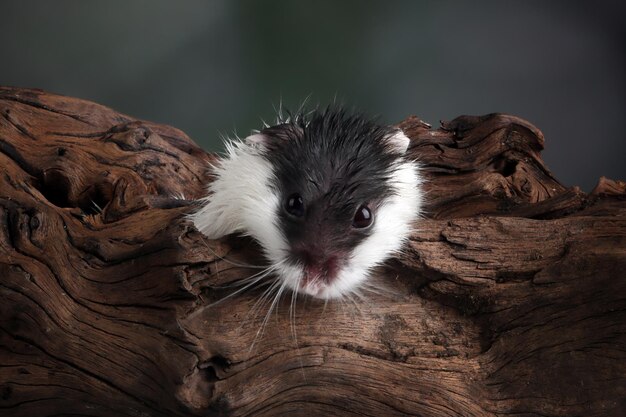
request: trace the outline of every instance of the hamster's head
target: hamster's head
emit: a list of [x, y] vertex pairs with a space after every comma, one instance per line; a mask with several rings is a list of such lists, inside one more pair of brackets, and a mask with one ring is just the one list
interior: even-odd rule
[[319, 298], [327, 299], [339, 297], [357, 290], [375, 267], [400, 250], [420, 212], [421, 196], [420, 187], [421, 179], [417, 164], [406, 155], [409, 139], [397, 128], [379, 125], [364, 117], [327, 109], [266, 128], [240, 142], [229, 145], [229, 155], [215, 167], [216, 180], [210, 185], [206, 204], [195, 216], [196, 226], [211, 238], [236, 231], [250, 235], [260, 243], [276, 274], [286, 287]]

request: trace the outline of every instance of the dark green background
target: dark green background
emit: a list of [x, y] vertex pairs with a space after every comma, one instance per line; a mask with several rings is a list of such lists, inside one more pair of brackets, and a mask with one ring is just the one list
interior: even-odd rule
[[0, 1], [0, 84], [43, 88], [54, 92], [90, 99], [137, 117], [167, 123], [180, 128], [207, 149], [220, 150], [220, 135], [244, 134], [260, 126], [260, 117], [269, 121], [281, 98], [288, 107], [296, 107], [311, 93], [310, 103], [326, 103], [335, 97], [368, 113], [380, 115], [385, 122], [397, 122], [412, 113], [433, 124], [463, 114], [506, 112], [525, 117], [544, 131], [548, 142], [544, 157], [553, 171], [564, 183], [590, 189], [600, 175], [626, 179], [625, 14], [620, 1], [483, 1], [314, 1], [24, 1]]

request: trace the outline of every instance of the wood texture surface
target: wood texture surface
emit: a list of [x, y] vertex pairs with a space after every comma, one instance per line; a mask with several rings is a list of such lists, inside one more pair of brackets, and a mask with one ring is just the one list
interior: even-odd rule
[[358, 299], [327, 303], [299, 297], [291, 310], [291, 296], [284, 296], [261, 330], [268, 304], [258, 303], [264, 288], [251, 289], [215, 303], [239, 288], [235, 285], [258, 270], [241, 265], [263, 263], [255, 242], [235, 235], [219, 241], [206, 241], [184, 217], [203, 194], [207, 163], [213, 158], [176, 128], [134, 119], [94, 103], [33, 90], [0, 87], [0, 416], [214, 416], [626, 416], [626, 183], [602, 178], [592, 193], [562, 186], [540, 159], [545, 138], [532, 124], [511, 115], [462, 116], [434, 130], [413, 116], [400, 124], [412, 141], [411, 152], [426, 166], [428, 210], [402, 255], [377, 271], [373, 280], [381, 290]]

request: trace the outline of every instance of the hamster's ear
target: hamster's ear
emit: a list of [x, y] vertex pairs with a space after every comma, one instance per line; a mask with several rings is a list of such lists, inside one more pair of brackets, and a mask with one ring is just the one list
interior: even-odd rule
[[255, 133], [245, 138], [245, 142], [256, 147], [262, 148], [266, 147], [270, 139], [270, 137], [262, 133]]
[[261, 148], [266, 148], [272, 144], [277, 145], [294, 139], [303, 135], [301, 127], [286, 123], [278, 125], [264, 128], [264, 129], [247, 137], [245, 140], [248, 143]]
[[386, 137], [387, 142], [393, 149], [401, 154], [405, 154], [410, 144], [410, 140], [404, 133], [401, 129], [397, 129], [396, 131]]

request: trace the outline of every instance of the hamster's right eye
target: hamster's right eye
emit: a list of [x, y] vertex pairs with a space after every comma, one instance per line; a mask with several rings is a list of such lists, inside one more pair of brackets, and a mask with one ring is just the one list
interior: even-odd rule
[[302, 217], [305, 211], [304, 202], [302, 198], [298, 193], [294, 193], [289, 196], [285, 202], [285, 210], [291, 215], [295, 217]]

